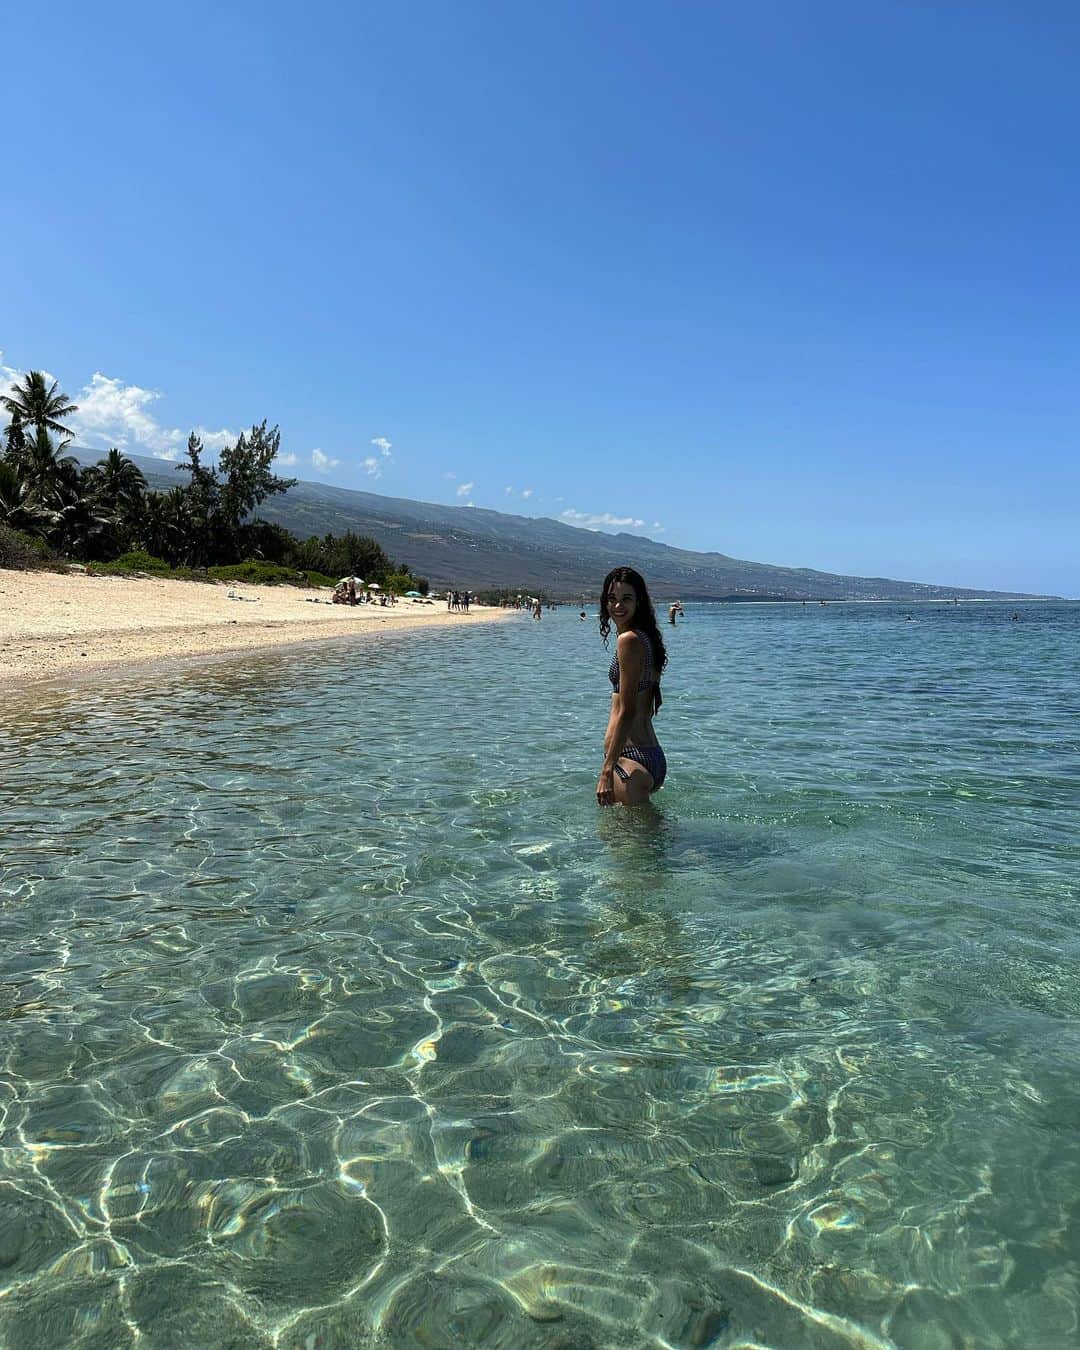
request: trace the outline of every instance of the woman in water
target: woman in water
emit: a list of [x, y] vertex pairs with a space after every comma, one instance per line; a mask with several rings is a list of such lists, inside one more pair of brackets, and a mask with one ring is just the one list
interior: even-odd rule
[[660, 677], [668, 659], [644, 579], [632, 567], [614, 568], [604, 580], [600, 600], [599, 627], [606, 646], [612, 623], [617, 631], [616, 653], [608, 672], [613, 688], [610, 713], [604, 744], [605, 755], [597, 786], [597, 802], [602, 806], [615, 804], [638, 805], [663, 785], [667, 762], [653, 730], [652, 719], [661, 706]]

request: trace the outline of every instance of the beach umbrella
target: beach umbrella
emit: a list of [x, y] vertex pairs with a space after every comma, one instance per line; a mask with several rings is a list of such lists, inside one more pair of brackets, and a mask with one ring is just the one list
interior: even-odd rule
[[404, 593], [406, 598], [415, 597], [419, 598], [421, 595], [421, 593], [415, 590], [411, 590]]
[[373, 582], [368, 584], [368, 589], [381, 589], [380, 584]]
[[351, 579], [357, 586], [364, 586], [363, 578], [346, 576], [346, 577], [341, 578], [337, 584], [348, 584]]

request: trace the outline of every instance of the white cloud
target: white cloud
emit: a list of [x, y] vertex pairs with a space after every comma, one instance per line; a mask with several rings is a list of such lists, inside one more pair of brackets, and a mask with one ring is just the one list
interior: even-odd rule
[[442, 474], [443, 478], [447, 480], [455, 480], [457, 476], [455, 473], [447, 471]]
[[534, 490], [530, 488], [522, 491], [521, 496], [525, 499], [530, 498], [533, 494]]
[[638, 519], [630, 516], [618, 517], [609, 512], [599, 513], [582, 512], [568, 507], [562, 511], [559, 518], [572, 525], [592, 529], [628, 528], [634, 530], [642, 528], [645, 523], [643, 519]]
[[[0, 349], [0, 396], [10, 395], [15, 384], [22, 380], [27, 373], [17, 368], [7, 366], [3, 364], [4, 351]], [[50, 372], [42, 369], [41, 373], [47, 385], [51, 385], [56, 377]], [[6, 413], [2, 414], [6, 417]]]
[[652, 530], [656, 532], [661, 533], [665, 531], [665, 529], [659, 521], [654, 521], [652, 526]]
[[294, 453], [291, 452], [287, 453], [279, 453], [276, 457], [275, 463], [282, 466], [289, 467], [298, 464], [299, 460], [299, 456]]
[[186, 437], [181, 428], [163, 428], [149, 409], [161, 396], [159, 392], [135, 385], [95, 372], [90, 382], [81, 390], [75, 400], [80, 408], [73, 421], [78, 438], [126, 448], [132, 442], [160, 456], [179, 450]]
[[[77, 438], [125, 448], [132, 446], [149, 450], [157, 457], [171, 460], [177, 458], [187, 439], [187, 433], [180, 428], [163, 427], [151, 411], [151, 407], [162, 395], [158, 392], [96, 372], [75, 398], [79, 411], [72, 420]], [[195, 430], [207, 449], [219, 450], [236, 439], [236, 434], [226, 428], [216, 431], [198, 426]]]
[[362, 466], [368, 475], [378, 478], [382, 475], [379, 462], [375, 457], [366, 457], [362, 462]]
[[[238, 439], [238, 435], [226, 429], [215, 432], [200, 426], [193, 429], [202, 442], [205, 449], [214, 450], [220, 450], [233, 443]], [[277, 460], [284, 462], [284, 456], [278, 455]], [[295, 462], [295, 457], [291, 462]]]
[[321, 449], [316, 448], [311, 451], [311, 461], [316, 470], [320, 472], [328, 472], [335, 468], [340, 464], [340, 460], [328, 456], [321, 451]]
[[383, 437], [377, 437], [372, 439], [370, 443], [379, 449], [383, 457], [389, 458], [391, 455], [392, 442]]
[[9, 395], [12, 388], [21, 376], [22, 372], [3, 364], [4, 351], [0, 350], [0, 397]]
[[507, 486], [505, 489], [505, 495], [512, 495], [514, 490], [512, 486]]
[[[475, 486], [475, 482], [468, 482], [460, 485], [456, 490], [457, 497], [467, 497], [471, 492]], [[467, 505], [471, 505], [471, 503], [466, 503]]]
[[[161, 396], [160, 392], [134, 385], [96, 371], [91, 380], [72, 398], [80, 410], [69, 420], [74, 438], [94, 448], [98, 446], [149, 451], [154, 457], [171, 462], [178, 459], [187, 441], [187, 432], [179, 428], [164, 428], [151, 411], [151, 407]], [[219, 451], [237, 439], [236, 433], [225, 428], [216, 431], [198, 425], [194, 429], [206, 450]], [[24, 373], [3, 365], [0, 351], [0, 395], [5, 394]], [[50, 383], [54, 377], [46, 371], [42, 373]]]

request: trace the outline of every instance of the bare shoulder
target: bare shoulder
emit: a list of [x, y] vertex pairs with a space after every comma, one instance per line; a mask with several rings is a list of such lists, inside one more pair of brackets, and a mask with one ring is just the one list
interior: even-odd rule
[[619, 635], [617, 641], [617, 651], [622, 658], [631, 658], [636, 655], [643, 655], [643, 642], [637, 633], [633, 631], [628, 631]]

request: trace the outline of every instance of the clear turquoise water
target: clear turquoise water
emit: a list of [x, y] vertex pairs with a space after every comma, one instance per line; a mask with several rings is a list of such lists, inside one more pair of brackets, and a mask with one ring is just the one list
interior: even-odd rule
[[607, 706], [606, 655], [573, 611], [373, 645], [335, 645], [4, 698], [0, 714], [0, 1345], [41, 1346], [783, 1346], [1076, 1346], [1080, 1305], [1080, 605], [1006, 607], [812, 607], [694, 608], [675, 634], [660, 729], [671, 775], [653, 810], [598, 812], [592, 797]]

